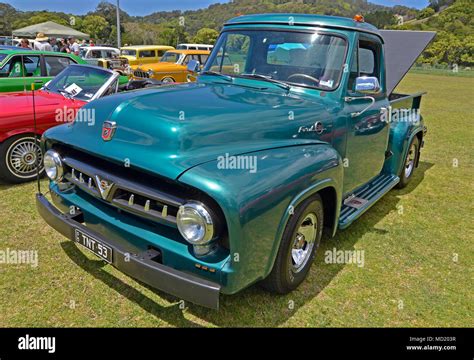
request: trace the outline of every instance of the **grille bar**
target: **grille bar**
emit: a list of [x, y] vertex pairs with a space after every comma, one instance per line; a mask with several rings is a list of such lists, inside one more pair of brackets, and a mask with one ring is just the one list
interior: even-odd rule
[[175, 196], [147, 186], [130, 181], [119, 175], [111, 174], [100, 169], [70, 157], [66, 157], [62, 160], [68, 168], [65, 172], [64, 178], [68, 181], [87, 193], [108, 203], [113, 206], [144, 218], [176, 227], [176, 217], [179, 207], [185, 203], [184, 199]]

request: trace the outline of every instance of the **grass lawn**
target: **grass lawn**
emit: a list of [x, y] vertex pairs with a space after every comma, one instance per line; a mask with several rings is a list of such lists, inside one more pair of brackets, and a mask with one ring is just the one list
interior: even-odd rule
[[[296, 291], [286, 296], [270, 295], [255, 285], [234, 296], [221, 296], [221, 311], [213, 311], [189, 304], [182, 311], [176, 299], [138, 283], [91, 255], [85, 253], [45, 224], [36, 212], [34, 200], [35, 183], [17, 186], [0, 186], [0, 249], [39, 250], [39, 267], [33, 268], [28, 265], [0, 265], [0, 326], [57, 327], [95, 326], [104, 327], [244, 326], [339, 327], [393, 326], [397, 327], [474, 326], [474, 169], [473, 146], [474, 136], [473, 99], [474, 78], [450, 77], [410, 74], [403, 82], [400, 91], [413, 92], [426, 89], [429, 93], [423, 100], [422, 111], [429, 129], [421, 159], [421, 163], [410, 186], [403, 190], [393, 190], [352, 226], [332, 239], [324, 239], [307, 281]], [[325, 264], [324, 252], [335, 247], [339, 250], [365, 250], [365, 266]]]

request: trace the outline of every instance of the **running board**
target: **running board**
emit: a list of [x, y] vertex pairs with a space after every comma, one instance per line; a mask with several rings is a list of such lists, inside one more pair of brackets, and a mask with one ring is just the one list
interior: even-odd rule
[[354, 192], [354, 194], [344, 199], [340, 214], [338, 227], [341, 229], [345, 229], [350, 225], [389, 191], [400, 182], [400, 178], [395, 175], [381, 174], [365, 185]]

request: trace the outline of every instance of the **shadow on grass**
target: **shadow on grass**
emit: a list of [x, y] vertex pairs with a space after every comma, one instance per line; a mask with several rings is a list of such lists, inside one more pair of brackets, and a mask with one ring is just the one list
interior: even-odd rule
[[[88, 260], [72, 241], [62, 242], [61, 246], [68, 257], [84, 270], [129, 300], [133, 302], [152, 315], [178, 327], [194, 327], [199, 326], [183, 317], [183, 313], [179, 308], [178, 304], [173, 306], [165, 307], [160, 305], [139, 291], [115, 277], [102, 268], [107, 264], [101, 260]], [[167, 294], [157, 293], [159, 296], [171, 302], [176, 301], [175, 299]]]
[[[322, 290], [326, 288], [337, 275], [346, 266], [342, 264], [328, 264], [324, 262], [325, 252], [334, 248], [338, 250], [352, 250], [357, 242], [368, 232], [374, 232], [380, 234], [387, 234], [386, 230], [377, 229], [375, 225], [391, 212], [395, 210], [400, 197], [411, 192], [423, 181], [425, 174], [434, 164], [421, 161], [411, 182], [405, 189], [391, 191], [387, 194], [347, 230], [338, 232], [334, 238], [323, 238], [315, 260], [308, 277], [298, 289], [287, 295], [277, 295], [266, 292], [257, 285], [252, 286], [232, 296], [221, 296], [220, 311], [209, 310], [186, 302], [187, 311], [204, 320], [218, 326], [232, 326], [275, 327], [285, 322], [300, 308], [317, 296]], [[72, 242], [66, 242], [61, 244], [65, 252], [76, 264], [149, 313], [173, 325], [180, 327], [200, 326], [182, 317], [183, 313], [178, 306], [164, 307], [158, 304], [132, 287], [126, 284], [102, 269], [105, 264], [101, 261], [92, 261], [85, 258]], [[177, 302], [176, 298], [142, 284], [159, 296], [171, 302]]]

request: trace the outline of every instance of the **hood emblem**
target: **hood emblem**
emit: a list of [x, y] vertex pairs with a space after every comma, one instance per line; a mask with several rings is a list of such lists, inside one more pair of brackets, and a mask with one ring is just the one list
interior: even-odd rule
[[102, 198], [102, 199], [106, 200], [114, 184], [114, 183], [111, 182], [104, 179], [101, 179], [97, 174], [95, 177], [98, 189]]
[[113, 137], [114, 136], [117, 125], [116, 122], [112, 121], [106, 121], [103, 123], [102, 130], [102, 139], [105, 141], [110, 141]]

